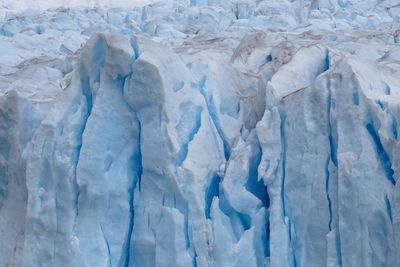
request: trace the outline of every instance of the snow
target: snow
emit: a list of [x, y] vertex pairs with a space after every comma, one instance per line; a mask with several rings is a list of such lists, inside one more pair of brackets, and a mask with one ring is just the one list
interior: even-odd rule
[[65, 2], [13, 1], [2, 3], [0, 25], [0, 236], [0, 266], [132, 266], [267, 266], [271, 267], [320, 266], [397, 266], [400, 261], [399, 123], [400, 117], [400, 49], [399, 42], [400, 10], [396, 1], [321, 0], [317, 1], [179, 1], [152, 2], [127, 1]]

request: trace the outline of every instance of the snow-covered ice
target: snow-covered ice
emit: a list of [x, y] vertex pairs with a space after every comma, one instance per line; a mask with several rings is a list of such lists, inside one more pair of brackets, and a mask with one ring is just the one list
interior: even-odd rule
[[400, 267], [400, 126], [400, 5], [397, 0], [314, 0], [278, 1], [168, 0], [143, 6], [150, 1], [79, 1], [46, 3], [38, 1], [5, 1], [0, 7], [0, 266], [143, 267], [199, 266], [232, 267], [264, 266], [273, 267]]

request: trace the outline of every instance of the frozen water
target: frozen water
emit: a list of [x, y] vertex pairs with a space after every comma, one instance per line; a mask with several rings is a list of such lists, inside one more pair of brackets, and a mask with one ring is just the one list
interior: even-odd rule
[[[0, 4], [0, 237], [0, 266], [148, 267], [192, 266], [353, 267], [400, 266], [400, 145], [399, 141], [400, 99], [400, 6], [395, 0], [244, 1], [200, 0], [196, 1], [170, 0], [142, 6], [148, 2], [117, 1], [69, 2], [69, 8], [62, 2], [10, 1]], [[88, 7], [74, 7], [78, 3]]]

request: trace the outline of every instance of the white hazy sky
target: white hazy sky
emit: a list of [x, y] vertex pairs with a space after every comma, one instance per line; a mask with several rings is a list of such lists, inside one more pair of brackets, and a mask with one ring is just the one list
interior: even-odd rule
[[142, 6], [155, 1], [153, 0], [0, 0], [0, 9], [4, 9], [4, 7], [14, 10], [35, 9], [44, 9], [63, 6], [65, 7], [82, 6], [87, 6], [91, 7], [95, 6], [110, 7], [129, 7]]

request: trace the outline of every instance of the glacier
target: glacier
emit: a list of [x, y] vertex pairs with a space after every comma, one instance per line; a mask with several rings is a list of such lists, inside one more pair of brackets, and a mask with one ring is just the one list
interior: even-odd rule
[[143, 267], [199, 266], [232, 267], [264, 266], [271, 267], [400, 267], [400, 135], [400, 3], [396, 0], [284, 0], [278, 1], [166, 0], [136, 7], [129, 1], [85, 1], [94, 7], [61, 7], [66, 3], [53, 1], [50, 9], [43, 8], [44, 2], [35, 1], [37, 9], [24, 10], [29, 1], [7, 1], [0, 5], [0, 266]]

